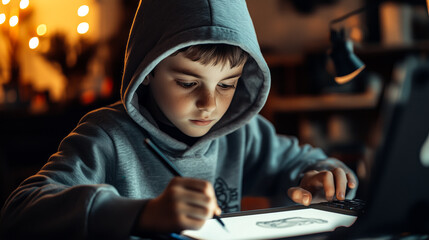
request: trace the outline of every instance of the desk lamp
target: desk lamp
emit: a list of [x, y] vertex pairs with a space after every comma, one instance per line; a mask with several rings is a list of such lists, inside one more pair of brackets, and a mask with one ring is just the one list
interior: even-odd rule
[[[377, 7], [377, 4], [373, 4], [357, 9], [331, 21], [330, 20], [330, 24], [331, 44], [332, 44], [331, 51], [329, 55], [333, 61], [335, 69], [335, 81], [339, 84], [343, 84], [348, 82], [354, 78], [365, 69], [365, 64], [354, 54], [353, 49], [353, 44], [351, 40], [346, 39], [344, 28], [342, 28], [338, 31], [333, 28], [333, 24], [340, 22], [352, 16], [360, 13], [364, 11], [368, 10], [368, 7]], [[429, 0], [426, 0], [427, 9], [429, 15]]]
[[339, 84], [343, 84], [348, 82], [354, 78], [365, 69], [365, 64], [354, 54], [353, 49], [353, 44], [351, 40], [346, 39], [344, 27], [337, 31], [331, 26], [336, 23], [340, 22], [354, 15], [366, 10], [366, 6], [361, 8], [353, 11], [343, 16], [333, 20], [330, 23], [330, 38], [332, 47], [329, 54], [334, 63], [335, 71], [335, 81]]

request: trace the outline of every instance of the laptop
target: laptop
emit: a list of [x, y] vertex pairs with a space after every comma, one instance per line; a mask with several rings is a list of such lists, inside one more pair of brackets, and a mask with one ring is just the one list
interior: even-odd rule
[[350, 236], [385, 234], [383, 233], [398, 234], [404, 233], [429, 234], [429, 228], [429, 62], [420, 60], [416, 58], [410, 58], [405, 61], [405, 76], [397, 89], [396, 98], [386, 98], [383, 106], [385, 121], [382, 140], [374, 159], [368, 191], [365, 195], [367, 204], [365, 211], [350, 228], [337, 231]]
[[429, 62], [411, 58], [405, 62], [406, 75], [399, 83], [393, 81], [392, 88], [386, 90], [395, 92], [393, 99], [391, 94], [385, 94], [390, 97], [385, 99], [382, 106], [383, 118], [382, 138], [374, 159], [368, 187], [363, 195], [365, 204], [363, 208], [344, 209], [340, 202], [338, 206], [331, 204], [313, 204], [308, 207], [298, 206], [243, 212], [223, 215], [222, 217], [227, 226], [234, 228], [230, 232], [226, 232], [214, 221], [208, 220], [201, 230], [195, 231], [184, 231], [183, 235], [195, 239], [215, 239], [221, 236], [225, 239], [279, 239], [290, 237], [297, 239], [345, 239], [362, 237], [367, 238], [389, 235], [399, 236], [403, 233], [424, 234], [429, 234]]

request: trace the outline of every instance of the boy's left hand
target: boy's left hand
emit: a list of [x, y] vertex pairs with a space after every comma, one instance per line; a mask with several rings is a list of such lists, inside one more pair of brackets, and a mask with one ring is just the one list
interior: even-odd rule
[[[319, 171], [313, 170], [306, 172], [302, 179], [299, 187], [293, 187], [288, 189], [288, 195], [294, 202], [308, 206], [313, 202], [320, 201], [324, 198], [329, 201], [333, 201], [334, 194], [338, 200], [344, 200], [347, 186], [352, 189], [356, 187], [357, 183], [353, 173], [349, 172], [345, 172], [343, 168], [336, 168], [330, 171]], [[320, 192], [322, 194], [319, 198]]]

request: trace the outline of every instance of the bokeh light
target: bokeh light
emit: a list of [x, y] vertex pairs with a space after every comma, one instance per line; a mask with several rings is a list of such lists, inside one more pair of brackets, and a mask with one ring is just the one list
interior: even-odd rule
[[29, 5], [29, 0], [21, 0], [20, 3], [20, 8], [23, 9], [27, 8]]
[[29, 45], [30, 49], [34, 49], [38, 47], [39, 45], [39, 39], [38, 37], [34, 37], [29, 40]]
[[79, 24], [77, 28], [77, 32], [80, 34], [84, 34], [88, 32], [89, 28], [89, 24], [87, 22], [83, 22]]
[[18, 16], [12, 16], [9, 20], [9, 25], [12, 27], [14, 27], [18, 24], [19, 20]]
[[82, 17], [86, 16], [89, 12], [89, 7], [87, 5], [83, 5], [79, 7], [78, 12], [78, 16]]
[[0, 16], [0, 24], [3, 24], [6, 20], [6, 15], [3, 13], [1, 13]]
[[3, 5], [7, 5], [10, 1], [11, 0], [2, 0]]
[[47, 32], [47, 25], [45, 24], [40, 24], [37, 28], [37, 34], [40, 36], [42, 36], [46, 34]]
[[361, 29], [357, 27], [353, 27], [350, 32], [350, 38], [355, 42], [362, 42], [363, 40], [363, 33]]

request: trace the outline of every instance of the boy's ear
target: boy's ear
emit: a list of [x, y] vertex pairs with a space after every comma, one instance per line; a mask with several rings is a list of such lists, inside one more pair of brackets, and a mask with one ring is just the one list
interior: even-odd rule
[[154, 76], [154, 71], [151, 71], [145, 78], [142, 84], [145, 86], [149, 85], [151, 80]]
[[145, 86], [148, 86], [152, 77], [151, 73], [150, 75], [149, 73], [145, 78], [142, 84]]

